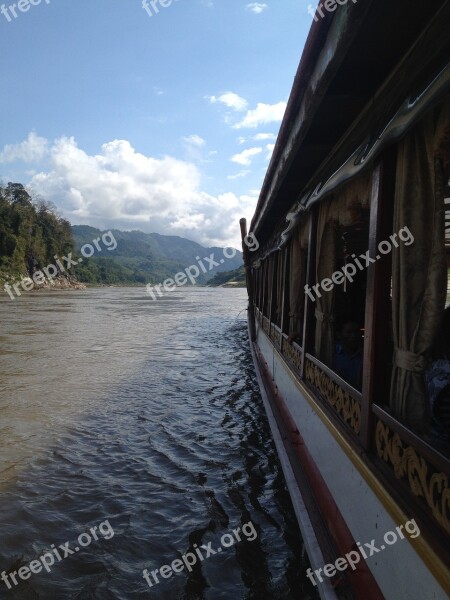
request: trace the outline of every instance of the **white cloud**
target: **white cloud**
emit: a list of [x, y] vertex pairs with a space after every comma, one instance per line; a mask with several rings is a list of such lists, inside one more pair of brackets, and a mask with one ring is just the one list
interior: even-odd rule
[[234, 92], [226, 92], [218, 96], [210, 96], [206, 98], [212, 103], [221, 103], [230, 108], [237, 111], [242, 111], [246, 109], [248, 105], [247, 101]]
[[266, 148], [268, 152], [266, 156], [267, 161], [268, 160], [272, 157], [273, 151], [275, 147], [275, 144], [268, 144], [267, 143]]
[[[101, 228], [138, 229], [148, 232], [156, 231], [162, 234], [183, 236], [205, 245], [233, 245], [239, 248], [239, 217], [251, 218], [257, 200], [252, 195], [238, 196], [230, 192], [217, 196], [213, 196], [202, 190], [200, 172], [195, 164], [168, 156], [155, 158], [138, 153], [127, 140], [116, 140], [103, 144], [99, 153], [89, 154], [78, 146], [74, 138], [63, 137], [50, 143], [42, 137], [41, 146], [48, 148], [48, 169], [30, 173], [31, 178], [28, 186], [30, 190], [55, 203], [62, 215], [74, 224], [86, 224]], [[35, 152], [33, 156], [37, 161], [42, 154]], [[32, 156], [22, 152], [22, 158], [27, 159]]]
[[91, 217], [96, 218], [119, 219], [132, 221], [150, 219], [152, 214], [157, 214], [161, 217], [182, 206], [184, 195], [188, 201], [194, 195], [199, 183], [199, 173], [194, 165], [168, 157], [155, 159], [136, 152], [126, 140], [115, 140], [103, 145], [101, 154], [89, 155], [78, 147], [74, 138], [61, 138], [55, 141], [51, 149], [51, 163], [53, 170], [47, 173], [42, 172], [35, 175], [30, 184], [41, 194], [55, 201], [55, 197], [59, 194], [65, 207], [71, 215], [81, 219]]
[[254, 148], [247, 149], [238, 154], [233, 155], [230, 160], [233, 162], [246, 166], [250, 165], [253, 157], [261, 153], [263, 149], [260, 147], [252, 147]]
[[264, 10], [268, 9], [268, 5], [264, 3], [254, 2], [246, 5], [246, 9], [256, 14], [261, 14]]
[[272, 133], [259, 133], [254, 136], [253, 137], [252, 139], [256, 141], [273, 140], [277, 139], [276, 138], [276, 135]]
[[233, 175], [229, 175], [227, 178], [230, 180], [234, 180], [245, 177], [249, 174], [250, 174], [251, 171], [247, 169], [248, 170], [243, 170]]
[[236, 129], [249, 128], [255, 128], [259, 126], [274, 122], [281, 122], [287, 105], [285, 101], [281, 101], [273, 105], [262, 103], [258, 103], [256, 109], [249, 110], [243, 119], [232, 127]]
[[0, 163], [7, 163], [16, 161], [29, 162], [38, 162], [44, 158], [48, 151], [48, 142], [46, 138], [40, 137], [33, 131], [29, 133], [29, 134], [26, 140], [20, 143], [16, 144], [5, 145], [0, 153]]
[[205, 141], [205, 140], [198, 135], [196, 134], [192, 134], [192, 135], [185, 137], [183, 137], [183, 140], [186, 144], [198, 147], [204, 146], [206, 142]]
[[[255, 208], [260, 194], [260, 190], [250, 190], [249, 194], [240, 196], [240, 200], [244, 202], [246, 202], [251, 206], [253, 205]], [[250, 223], [250, 219], [247, 219], [249, 224]]]
[[197, 164], [202, 163], [211, 162], [211, 158], [208, 158], [209, 152], [205, 157], [204, 149], [206, 142], [202, 137], [196, 134], [194, 134], [181, 138], [185, 145], [185, 158], [186, 160]]

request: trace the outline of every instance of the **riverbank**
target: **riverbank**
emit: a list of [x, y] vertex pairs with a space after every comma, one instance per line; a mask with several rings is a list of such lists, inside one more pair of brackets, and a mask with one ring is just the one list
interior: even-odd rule
[[231, 288], [246, 288], [246, 283], [241, 281], [230, 281], [218, 286], [210, 286], [212, 287]]
[[10, 274], [0, 271], [0, 288], [10, 296], [18, 296], [27, 291], [52, 290], [83, 290], [87, 287], [84, 283], [80, 282], [74, 277], [70, 277], [63, 275], [53, 278], [43, 278], [42, 283], [36, 284], [28, 274]]

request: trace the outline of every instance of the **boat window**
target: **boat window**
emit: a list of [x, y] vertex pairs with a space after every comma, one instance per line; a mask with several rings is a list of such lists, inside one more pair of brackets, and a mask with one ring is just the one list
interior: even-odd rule
[[315, 356], [332, 369], [355, 388], [360, 390], [362, 382], [363, 330], [364, 325], [367, 272], [364, 256], [368, 248], [370, 208], [370, 173], [346, 185], [331, 199], [322, 204], [319, 209], [317, 233], [316, 264], [316, 282], [307, 293], [315, 308]]
[[263, 267], [263, 287], [262, 310], [264, 316], [269, 317], [269, 312], [270, 290], [270, 283], [272, 276], [272, 265], [271, 258], [269, 257], [264, 260]]
[[255, 269], [255, 272], [257, 284], [256, 302], [258, 309], [262, 310], [262, 302], [263, 286], [263, 282], [264, 270], [262, 264], [263, 263], [259, 263], [258, 268]]
[[445, 258], [447, 273], [445, 285], [445, 308], [442, 313], [439, 327], [434, 339], [425, 374], [426, 389], [430, 414], [429, 428], [427, 434], [428, 439], [433, 445], [441, 447], [447, 455], [450, 448], [450, 228], [450, 179], [450, 164], [446, 164], [446, 180], [444, 204], [445, 228], [444, 240], [445, 248]]
[[450, 437], [450, 353], [449, 264], [449, 246], [448, 223], [446, 232], [446, 213], [448, 218], [450, 163], [450, 99], [432, 111], [399, 143], [398, 150], [393, 231], [408, 230], [411, 234], [411, 243], [400, 243], [392, 252], [392, 334], [394, 349], [389, 405], [391, 413], [410, 428], [431, 440], [440, 438], [448, 444]]
[[283, 290], [283, 279], [284, 259], [282, 251], [277, 251], [273, 256], [273, 266], [272, 289], [271, 319], [272, 322], [279, 327], [281, 326]]
[[308, 240], [310, 225], [310, 215], [308, 214], [296, 228], [289, 243], [289, 257], [288, 284], [286, 289], [288, 304], [287, 308], [289, 317], [288, 332], [292, 339], [302, 345], [302, 336], [304, 312], [306, 275], [307, 267], [308, 245]]

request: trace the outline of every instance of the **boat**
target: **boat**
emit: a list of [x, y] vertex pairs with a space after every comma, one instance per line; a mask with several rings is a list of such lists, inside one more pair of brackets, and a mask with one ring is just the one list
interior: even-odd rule
[[[408, 0], [331, 0], [318, 4], [251, 224], [240, 220], [248, 296], [248, 327], [251, 350], [267, 416], [311, 565], [305, 574], [322, 599], [351, 598], [367, 600], [443, 600], [450, 597], [449, 384], [449, 357], [450, 179], [450, 5], [449, 1], [415, 2]], [[250, 232], [259, 245], [252, 253], [245, 241]]]

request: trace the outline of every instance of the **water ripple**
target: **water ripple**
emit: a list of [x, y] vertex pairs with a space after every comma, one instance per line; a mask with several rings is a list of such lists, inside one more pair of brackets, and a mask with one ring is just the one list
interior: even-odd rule
[[[108, 518], [115, 532], [113, 539], [100, 539], [54, 566], [50, 574], [36, 574], [10, 591], [0, 582], [0, 598], [60, 600], [132, 600], [136, 599], [193, 600], [305, 600], [316, 598], [305, 575], [303, 547], [262, 407], [247, 346], [244, 314], [236, 318], [246, 304], [243, 290], [192, 289], [172, 294], [153, 304], [139, 290], [105, 289], [59, 294], [35, 294], [11, 308], [0, 302], [0, 317], [7, 325], [1, 339], [4, 348], [0, 397], [2, 445], [0, 449], [0, 508], [3, 515], [0, 540], [0, 570], [15, 570], [40, 556], [54, 544], [75, 543], [78, 536]], [[221, 536], [251, 520], [259, 534], [253, 542], [245, 540], [179, 574], [150, 588], [142, 577], [142, 569], [156, 569], [203, 544], [218, 547]]]

